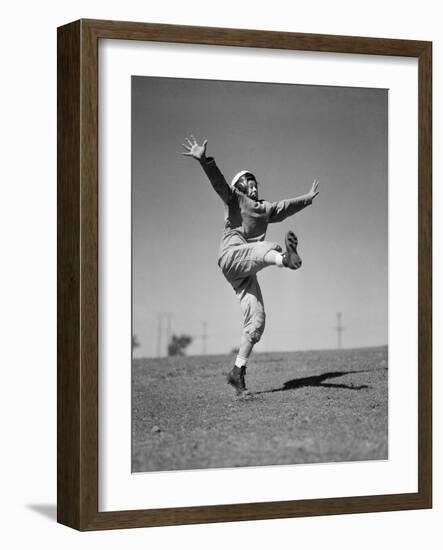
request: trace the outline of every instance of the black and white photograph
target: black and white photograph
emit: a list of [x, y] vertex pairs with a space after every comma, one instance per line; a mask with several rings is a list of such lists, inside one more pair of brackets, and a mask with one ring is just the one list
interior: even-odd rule
[[388, 89], [132, 76], [132, 472], [148, 472], [383, 460], [388, 460]]

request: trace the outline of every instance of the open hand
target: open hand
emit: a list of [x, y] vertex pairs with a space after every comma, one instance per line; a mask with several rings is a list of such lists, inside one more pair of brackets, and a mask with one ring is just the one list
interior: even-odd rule
[[204, 160], [206, 157], [206, 152], [207, 140], [203, 141], [202, 145], [198, 144], [194, 136], [191, 133], [190, 138], [185, 138], [185, 142], [182, 145], [186, 151], [181, 153], [186, 156], [190, 156], [200, 161]]
[[319, 194], [319, 190], [318, 189], [319, 185], [319, 181], [315, 179], [312, 184], [311, 188], [309, 192], [310, 198], [311, 196], [311, 201]]

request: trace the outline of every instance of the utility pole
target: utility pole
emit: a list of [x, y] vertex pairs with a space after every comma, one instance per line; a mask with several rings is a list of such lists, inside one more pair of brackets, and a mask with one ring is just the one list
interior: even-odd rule
[[162, 343], [162, 326], [163, 314], [158, 312], [157, 317], [157, 357], [161, 357]]
[[203, 327], [202, 334], [201, 339], [202, 337], [202, 354], [205, 355], [207, 351], [206, 344], [208, 336], [207, 335], [207, 322], [205, 321], [203, 321], [202, 326]]
[[168, 347], [170, 343], [172, 329], [171, 328], [172, 324], [172, 320], [173, 314], [169, 312], [164, 313], [164, 314], [166, 318], [166, 357], [168, 354]]
[[342, 315], [341, 311], [336, 314], [337, 316], [337, 327], [336, 325], [335, 329], [337, 332], [337, 345], [338, 349], [342, 349], [342, 333], [344, 329], [344, 328], [341, 323]]

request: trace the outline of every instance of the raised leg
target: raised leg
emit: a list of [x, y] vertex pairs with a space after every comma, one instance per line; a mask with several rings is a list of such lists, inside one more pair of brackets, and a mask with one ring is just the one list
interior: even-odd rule
[[232, 247], [220, 260], [220, 266], [225, 276], [235, 289], [241, 284], [244, 279], [255, 275], [264, 268], [275, 264], [275, 256], [270, 254], [271, 251], [277, 254], [283, 249], [276, 243], [264, 241], [263, 242], [251, 243]]

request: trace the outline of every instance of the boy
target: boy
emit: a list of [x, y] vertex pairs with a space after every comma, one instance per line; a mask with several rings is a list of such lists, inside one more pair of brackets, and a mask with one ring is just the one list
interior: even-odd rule
[[253, 348], [263, 334], [265, 323], [265, 314], [263, 300], [256, 274], [263, 268], [273, 265], [295, 270], [300, 268], [302, 262], [297, 252], [297, 238], [291, 230], [287, 233], [285, 239], [285, 252], [278, 244], [264, 241], [268, 224], [279, 222], [308, 206], [319, 193], [317, 180], [314, 181], [309, 192], [299, 197], [271, 203], [258, 198], [258, 186], [256, 178], [251, 172], [244, 170], [235, 175], [229, 186], [212, 157], [206, 157], [207, 139], [200, 146], [192, 134], [183, 145], [185, 151], [181, 154], [194, 158], [199, 162], [209, 179], [214, 189], [223, 201], [225, 210], [225, 227], [219, 252], [218, 264], [227, 280], [232, 286], [239, 300], [243, 316], [243, 330], [238, 354], [232, 369], [228, 374], [227, 380], [239, 396], [248, 394], [245, 382], [246, 365]]

